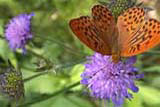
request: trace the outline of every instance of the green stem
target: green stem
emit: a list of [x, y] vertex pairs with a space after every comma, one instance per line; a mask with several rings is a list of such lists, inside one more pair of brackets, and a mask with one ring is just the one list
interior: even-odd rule
[[34, 98], [33, 98], [31, 102], [27, 102], [18, 106], [19, 107], [26, 107], [33, 104], [43, 101], [47, 100], [60, 94], [62, 94], [66, 92], [67, 91], [68, 91], [74, 87], [78, 86], [79, 84], [80, 86], [80, 82], [77, 82], [65, 88], [55, 92], [49, 95], [44, 95], [42, 94], [41, 96]]
[[41, 72], [39, 73], [34, 75], [27, 78], [22, 81], [26, 82], [29, 81], [42, 75], [45, 75], [49, 73], [47, 72]]
[[[62, 69], [74, 66], [74, 65], [79, 64], [85, 61], [86, 61], [86, 59], [82, 59], [82, 60], [76, 63], [65, 64], [57, 66], [55, 69], [56, 70]], [[45, 72], [43, 71], [39, 73], [29, 77], [25, 79], [24, 78], [24, 82], [27, 82], [31, 80], [40, 76], [48, 74], [50, 72]], [[52, 68], [51, 67], [51, 69], [52, 69]], [[48, 68], [48, 70], [49, 70], [49, 69]]]
[[[50, 61], [41, 55], [33, 51], [32, 49], [28, 48], [27, 49], [28, 53], [30, 53], [39, 58], [44, 59], [46, 62]], [[51, 61], [50, 63], [52, 63]]]

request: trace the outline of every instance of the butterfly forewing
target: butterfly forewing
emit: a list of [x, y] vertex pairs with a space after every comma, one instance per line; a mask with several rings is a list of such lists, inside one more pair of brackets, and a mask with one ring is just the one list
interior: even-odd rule
[[[119, 15], [117, 25], [118, 27], [120, 32], [122, 33], [121, 31], [125, 32], [129, 34], [131, 34], [135, 32], [141, 25], [142, 22], [143, 24], [145, 17], [145, 12], [143, 8], [142, 8], [135, 7], [131, 8], [126, 11], [120, 16]], [[120, 35], [123, 36], [127, 36], [125, 35]]]
[[128, 11], [124, 12], [118, 19], [117, 25], [119, 30], [119, 44], [121, 48], [120, 47], [121, 55], [122, 56], [131, 56], [142, 53], [155, 46], [160, 42], [160, 34], [159, 27], [160, 29], [160, 24], [157, 20], [153, 19], [147, 19], [145, 15], [146, 15], [144, 10], [143, 8], [139, 8], [136, 7], [128, 9]]
[[126, 49], [127, 47], [127, 39], [131, 38], [131, 37], [135, 31], [136, 33], [142, 25], [141, 25], [144, 21], [145, 17], [145, 13], [144, 9], [136, 7], [132, 7], [134, 8], [131, 8], [126, 11], [121, 15], [118, 18], [117, 24], [119, 32], [118, 43], [119, 41], [119, 47], [121, 51], [121, 54], [123, 54], [125, 48]]
[[73, 18], [70, 22], [70, 26], [75, 35], [85, 44], [90, 48], [93, 50], [102, 54], [110, 55], [111, 54], [111, 50], [103, 40], [100, 36], [100, 31], [96, 28], [95, 24], [90, 17], [86, 16], [82, 16], [82, 17], [74, 19]]
[[114, 37], [119, 35], [115, 35], [113, 34], [116, 29], [115, 30], [116, 26], [115, 21], [113, 16], [112, 15], [112, 14], [108, 9], [106, 6], [100, 5], [95, 5], [92, 9], [92, 13], [93, 21], [95, 24], [95, 25], [100, 33], [100, 35], [99, 36], [104, 40], [108, 47], [109, 45], [111, 48], [114, 43], [113, 42], [113, 38], [116, 38]]
[[160, 43], [160, 22], [154, 19], [149, 19], [145, 21], [144, 22], [139, 30], [132, 35], [127, 41], [127, 43], [126, 41], [127, 46], [124, 50], [122, 54], [124, 56], [132, 56], [138, 54], [139, 54], [146, 51], [151, 48], [152, 48]]
[[100, 54], [111, 55], [112, 53], [112, 46], [116, 43], [113, 43], [113, 40], [115, 40], [115, 37], [113, 33], [114, 33], [116, 26], [114, 19], [110, 11], [105, 6], [101, 5], [94, 5], [92, 9], [92, 15], [91, 17], [83, 16], [79, 18], [71, 20], [70, 22], [70, 26], [72, 30], [79, 39], [89, 47], [95, 51], [98, 52], [102, 53]]

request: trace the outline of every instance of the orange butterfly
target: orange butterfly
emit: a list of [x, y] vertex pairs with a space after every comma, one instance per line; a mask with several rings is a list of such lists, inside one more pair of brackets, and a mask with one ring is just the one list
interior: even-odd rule
[[144, 52], [160, 43], [160, 22], [154, 19], [146, 17], [146, 16], [145, 12], [143, 8], [136, 7], [130, 8], [118, 17], [117, 24], [116, 23], [114, 17], [113, 17], [111, 12], [108, 10], [106, 6], [100, 5], [95, 5], [92, 9], [92, 17], [86, 16], [81, 16], [80, 18], [72, 19], [69, 24], [72, 30], [77, 37], [91, 49], [104, 55], [112, 55], [112, 58], [114, 62], [118, 62], [121, 56], [124, 57], [134, 56], [135, 55]]

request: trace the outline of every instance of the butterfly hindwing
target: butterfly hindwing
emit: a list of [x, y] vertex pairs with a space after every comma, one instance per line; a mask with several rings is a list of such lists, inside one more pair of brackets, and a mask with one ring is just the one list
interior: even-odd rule
[[91, 18], [87, 16], [82, 16], [82, 17], [74, 19], [73, 18], [70, 22], [70, 27], [76, 36], [85, 44], [90, 48], [93, 50], [102, 54], [105, 54], [110, 55], [111, 53], [111, 49], [110, 49], [99, 35], [99, 32]]

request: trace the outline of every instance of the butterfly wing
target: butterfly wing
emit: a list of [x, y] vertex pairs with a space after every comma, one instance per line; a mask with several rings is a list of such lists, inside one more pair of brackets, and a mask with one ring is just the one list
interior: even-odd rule
[[102, 5], [95, 5], [92, 9], [92, 13], [93, 21], [95, 24], [97, 28], [100, 33], [101, 38], [106, 42], [109, 47], [109, 44], [111, 48], [113, 45], [114, 43], [115, 45], [115, 41], [112, 40], [116, 40], [114, 39], [117, 38], [118, 35], [115, 34], [115, 32], [117, 33], [119, 32], [115, 30], [117, 30], [116, 27], [115, 21], [113, 16], [112, 15], [112, 14], [108, 9], [106, 6]]
[[71, 20], [69, 24], [70, 26], [70, 27], [76, 36], [85, 44], [90, 48], [93, 50], [102, 54], [106, 54], [109, 55], [111, 54], [111, 50], [99, 35], [99, 32], [95, 25], [90, 17], [86, 16], [82, 16], [82, 17], [74, 19]]
[[154, 19], [146, 19], [145, 17], [145, 13], [144, 9], [135, 7], [134, 8], [130, 8], [129, 10], [125, 12], [118, 18], [118, 22], [117, 24], [119, 31], [119, 44], [121, 48], [121, 56], [132, 56], [144, 52], [160, 43], [160, 22]]
[[114, 43], [111, 46], [112, 41], [113, 40], [111, 40], [114, 28], [113, 26], [116, 26], [114, 20], [114, 19], [110, 11], [105, 6], [101, 5], [95, 5], [92, 9], [92, 17], [85, 16], [79, 17], [81, 18], [74, 19], [70, 21], [70, 26], [75, 35], [85, 44], [90, 48], [95, 51], [105, 55], [111, 55], [112, 51], [111, 53], [112, 46]]
[[142, 22], [143, 24], [144, 20], [145, 16], [144, 18], [145, 13], [143, 9], [134, 7], [135, 8], [131, 8], [126, 11], [121, 15], [118, 18], [117, 24], [119, 32], [119, 35], [118, 40], [121, 51], [121, 53], [125, 51], [123, 50], [127, 47], [124, 47], [128, 44], [124, 41], [127, 41], [127, 39], [131, 38], [133, 33], [137, 31], [140, 27]]

